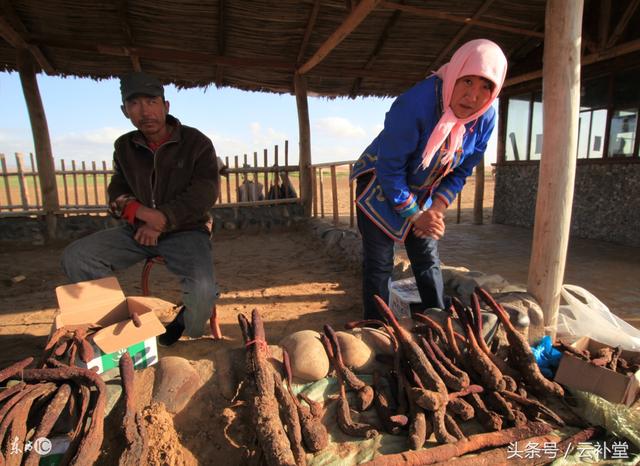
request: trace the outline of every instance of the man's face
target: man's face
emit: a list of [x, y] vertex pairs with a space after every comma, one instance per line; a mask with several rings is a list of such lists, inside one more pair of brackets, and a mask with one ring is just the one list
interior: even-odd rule
[[122, 108], [124, 115], [131, 120], [132, 124], [148, 138], [164, 133], [166, 125], [166, 117], [169, 111], [169, 102], [158, 96], [136, 95], [126, 100]]
[[457, 118], [465, 119], [478, 111], [490, 100], [494, 84], [487, 79], [477, 76], [463, 76], [457, 80], [453, 90], [451, 99], [450, 106]]

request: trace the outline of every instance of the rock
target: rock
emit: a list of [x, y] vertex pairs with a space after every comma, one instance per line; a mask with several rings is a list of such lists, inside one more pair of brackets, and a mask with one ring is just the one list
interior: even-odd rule
[[226, 230], [236, 230], [237, 227], [236, 227], [235, 223], [231, 222], [224, 222], [223, 224], [223, 228]]
[[26, 280], [27, 277], [24, 275], [16, 275], [10, 279], [11, 284], [17, 284], [25, 280]]
[[154, 387], [153, 400], [158, 402], [162, 402], [170, 413], [175, 414], [179, 412], [185, 407], [192, 397], [201, 387], [203, 383], [198, 373], [193, 367], [188, 360], [178, 357], [171, 356], [161, 358], [156, 369], [156, 379]]
[[393, 355], [394, 352], [391, 340], [389, 336], [385, 331], [377, 329], [364, 327], [365, 328], [357, 328], [352, 330], [352, 334], [357, 338], [361, 340], [372, 350], [375, 355], [381, 354], [386, 355]]
[[241, 377], [243, 377], [245, 370], [245, 356], [246, 350], [243, 348], [225, 348], [215, 352], [215, 364], [216, 372], [215, 377], [223, 397], [228, 400], [232, 400], [236, 394]]
[[363, 371], [375, 358], [375, 355], [372, 349], [362, 340], [355, 337], [352, 333], [341, 331], [337, 331], [336, 335], [341, 351], [344, 364], [349, 368], [355, 372]]
[[544, 335], [544, 317], [542, 309], [533, 296], [525, 292], [510, 292], [496, 296], [496, 301], [502, 305], [509, 314], [510, 319], [516, 328], [523, 333], [528, 336], [529, 343], [532, 344], [540, 340]]
[[305, 381], [315, 381], [325, 377], [328, 373], [329, 369], [329, 359], [321, 342], [319, 333], [311, 330], [303, 330], [287, 336], [280, 342], [280, 346], [286, 350], [290, 358], [292, 373], [295, 378]]

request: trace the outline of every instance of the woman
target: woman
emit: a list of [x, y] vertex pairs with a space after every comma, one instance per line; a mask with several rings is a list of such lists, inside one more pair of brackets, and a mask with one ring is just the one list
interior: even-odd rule
[[398, 97], [386, 115], [384, 128], [355, 163], [352, 178], [357, 179], [358, 226], [363, 240], [363, 293], [365, 318], [380, 318], [373, 297], [376, 293], [388, 302], [388, 283], [393, 267], [395, 241], [404, 243], [411, 264], [423, 306], [444, 309], [444, 289], [436, 242], [445, 232], [444, 213], [460, 191], [473, 169], [482, 159], [495, 123], [495, 111], [491, 106], [503, 84], [507, 68], [507, 60], [499, 46], [488, 40], [480, 39], [467, 42], [455, 52], [450, 61], [429, 77]]

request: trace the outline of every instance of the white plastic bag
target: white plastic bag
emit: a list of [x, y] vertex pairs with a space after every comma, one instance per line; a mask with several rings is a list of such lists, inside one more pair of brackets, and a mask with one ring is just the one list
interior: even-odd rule
[[559, 310], [557, 332], [557, 338], [572, 342], [581, 337], [586, 336], [613, 347], [620, 346], [625, 350], [634, 351], [640, 351], [640, 331], [610, 312], [607, 306], [585, 289], [574, 285], [563, 285], [561, 292], [561, 303]]

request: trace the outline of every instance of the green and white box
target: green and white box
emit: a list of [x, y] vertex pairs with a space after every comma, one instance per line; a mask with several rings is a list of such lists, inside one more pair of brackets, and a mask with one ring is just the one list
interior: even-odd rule
[[[53, 331], [65, 326], [72, 327], [90, 324], [102, 327], [89, 338], [94, 349], [95, 357], [85, 365], [89, 368], [97, 367], [99, 374], [118, 366], [119, 359], [125, 351], [129, 352], [133, 360], [135, 368], [144, 368], [158, 362], [156, 336], [165, 332], [164, 327], [157, 317], [155, 311], [173, 307], [172, 303], [152, 297], [125, 297], [115, 277], [106, 278], [57, 287], [56, 291], [59, 307], [54, 320]], [[130, 316], [134, 312], [140, 317], [141, 325], [136, 328]]]

